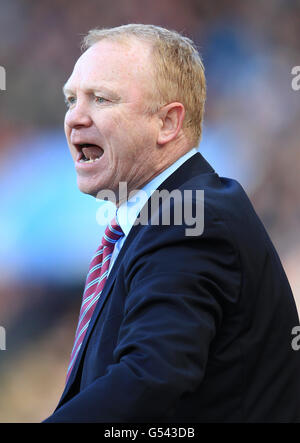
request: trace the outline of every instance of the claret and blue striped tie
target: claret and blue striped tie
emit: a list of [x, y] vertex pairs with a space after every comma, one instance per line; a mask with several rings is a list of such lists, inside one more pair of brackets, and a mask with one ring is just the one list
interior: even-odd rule
[[115, 244], [124, 234], [115, 217], [106, 228], [101, 244], [97, 250], [91, 261], [88, 273], [86, 280], [82, 303], [80, 311], [79, 319], [69, 365], [67, 372], [66, 382], [67, 382], [75, 363], [77, 356], [82, 344], [84, 337], [89, 325], [94, 310], [103, 290], [107, 278], [111, 258]]

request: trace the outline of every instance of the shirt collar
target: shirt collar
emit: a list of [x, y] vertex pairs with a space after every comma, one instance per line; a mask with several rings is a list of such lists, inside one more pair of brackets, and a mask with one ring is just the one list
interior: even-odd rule
[[191, 157], [197, 153], [197, 149], [193, 148], [185, 154], [178, 159], [171, 165], [161, 173], [144, 186], [141, 190], [137, 191], [130, 199], [123, 203], [117, 210], [116, 214], [117, 220], [124, 233], [126, 237], [131, 229], [139, 213], [147, 201], [151, 196], [154, 191], [176, 170], [186, 161]]

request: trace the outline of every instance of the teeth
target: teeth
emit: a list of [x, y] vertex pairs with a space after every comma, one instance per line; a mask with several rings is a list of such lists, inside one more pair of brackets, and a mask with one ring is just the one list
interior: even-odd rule
[[78, 162], [82, 163], [92, 163], [97, 161], [97, 159], [98, 161], [100, 157], [96, 157], [98, 158], [86, 160], [82, 159]]

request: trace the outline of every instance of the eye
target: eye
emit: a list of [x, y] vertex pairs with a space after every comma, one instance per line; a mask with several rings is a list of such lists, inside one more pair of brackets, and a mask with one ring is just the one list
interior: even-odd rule
[[108, 101], [106, 99], [100, 96], [95, 96], [95, 100], [97, 104], [98, 103], [100, 104], [106, 102], [104, 101]]
[[76, 98], [72, 96], [68, 97], [64, 97], [66, 98], [64, 100], [67, 106], [68, 107], [69, 107], [75, 103], [76, 102]]

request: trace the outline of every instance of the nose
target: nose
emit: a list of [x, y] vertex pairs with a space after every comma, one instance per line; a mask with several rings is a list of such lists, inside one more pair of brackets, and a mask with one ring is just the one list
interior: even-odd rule
[[88, 108], [84, 103], [80, 103], [78, 100], [77, 103], [71, 108], [70, 108], [66, 114], [65, 119], [65, 124], [71, 129], [78, 129], [82, 127], [88, 127], [92, 125], [92, 121]]

